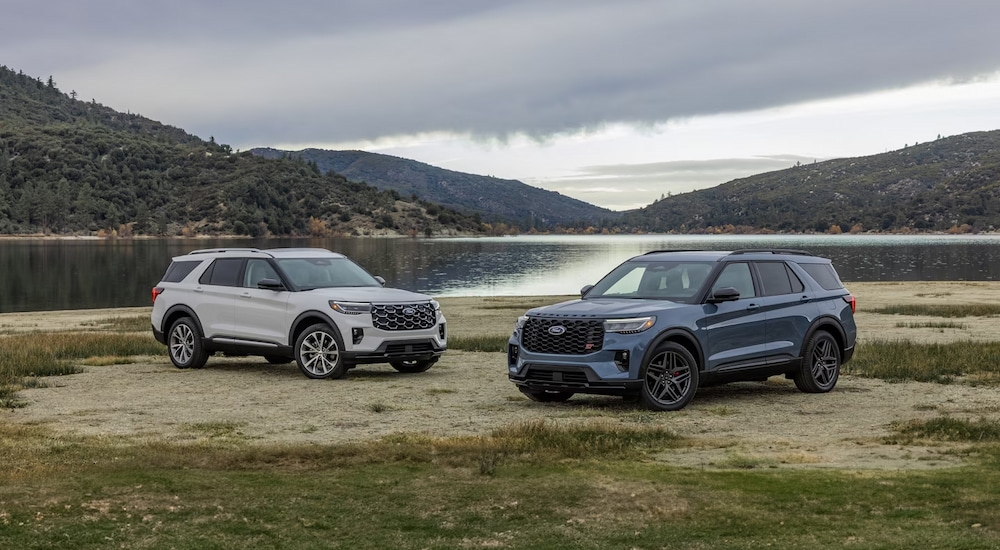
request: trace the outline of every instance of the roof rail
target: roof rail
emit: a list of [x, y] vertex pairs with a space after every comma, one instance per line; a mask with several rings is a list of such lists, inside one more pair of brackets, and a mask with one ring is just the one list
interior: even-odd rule
[[660, 253], [665, 253], [688, 252], [710, 252], [702, 249], [664, 249], [662, 250], [654, 250], [646, 252], [642, 255], [646, 255]]
[[327, 249], [323, 248], [311, 247], [276, 247], [261, 251], [266, 253], [269, 252], [317, 252], [330, 253], [331, 251]]
[[804, 250], [790, 249], [777, 249], [744, 249], [733, 251], [729, 254], [734, 255], [760, 253], [782, 254], [799, 255], [812, 256], [814, 255]]
[[263, 252], [257, 248], [214, 248], [212, 249], [204, 249], [194, 250], [188, 253], [189, 255], [198, 254], [220, 253], [233, 252]]

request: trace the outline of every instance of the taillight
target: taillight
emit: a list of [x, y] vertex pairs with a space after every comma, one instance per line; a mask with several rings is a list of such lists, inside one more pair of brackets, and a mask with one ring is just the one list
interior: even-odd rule
[[851, 309], [852, 313], [856, 313], [856, 298], [851, 294], [842, 297], [845, 302], [849, 304]]
[[156, 300], [159, 295], [163, 293], [165, 289], [161, 287], [153, 287], [151, 293], [152, 297], [152, 301], [154, 304]]

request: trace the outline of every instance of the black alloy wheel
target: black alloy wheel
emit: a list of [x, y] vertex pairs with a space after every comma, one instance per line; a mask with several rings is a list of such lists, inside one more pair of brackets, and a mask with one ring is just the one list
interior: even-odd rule
[[651, 410], [672, 411], [683, 409], [693, 398], [699, 385], [699, 372], [697, 363], [691, 353], [683, 346], [674, 342], [664, 342], [658, 346], [640, 372], [642, 380], [641, 399]]

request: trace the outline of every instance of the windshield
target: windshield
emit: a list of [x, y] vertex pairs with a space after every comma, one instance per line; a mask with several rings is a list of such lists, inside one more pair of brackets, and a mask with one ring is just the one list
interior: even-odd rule
[[289, 258], [276, 260], [278, 264], [293, 285], [302, 290], [310, 290], [318, 288], [341, 287], [358, 287], [381, 286], [377, 280], [362, 268], [347, 258]]
[[599, 298], [656, 299], [687, 303], [692, 303], [712, 269], [713, 263], [708, 262], [650, 261], [629, 261], [619, 266], [605, 277], [586, 295], [586, 299]]

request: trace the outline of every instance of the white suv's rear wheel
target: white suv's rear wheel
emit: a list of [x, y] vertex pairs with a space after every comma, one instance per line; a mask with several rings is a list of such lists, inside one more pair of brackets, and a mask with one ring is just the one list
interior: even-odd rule
[[197, 325], [190, 317], [182, 317], [173, 323], [169, 331], [168, 344], [169, 355], [172, 363], [178, 368], [182, 369], [203, 367], [207, 360], [208, 354], [203, 348]]
[[342, 378], [347, 370], [346, 365], [343, 359], [341, 339], [336, 330], [325, 324], [316, 324], [309, 327], [298, 336], [295, 346], [295, 359], [300, 369], [306, 377], [315, 379], [326, 378]]

